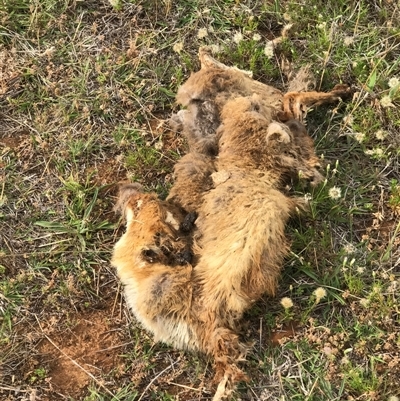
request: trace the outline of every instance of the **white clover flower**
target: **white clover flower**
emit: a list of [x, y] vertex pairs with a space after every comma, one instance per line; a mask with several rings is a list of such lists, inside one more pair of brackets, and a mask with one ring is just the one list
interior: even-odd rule
[[365, 134], [363, 133], [357, 132], [353, 134], [355, 140], [360, 143], [364, 141], [365, 139]]
[[344, 356], [341, 360], [341, 364], [345, 365], [349, 363], [350, 361], [348, 357], [346, 356]]
[[372, 149], [366, 150], [365, 150], [364, 154], [369, 155], [378, 158], [378, 159], [383, 157], [384, 156], [384, 152], [383, 149], [377, 147]]
[[290, 298], [286, 297], [285, 297], [283, 298], [282, 298], [280, 302], [282, 306], [286, 309], [288, 309], [292, 307], [293, 307], [293, 302]]
[[400, 80], [398, 78], [394, 77], [392, 78], [388, 81], [388, 85], [390, 88], [394, 88], [400, 85]]
[[397, 292], [398, 287], [398, 283], [395, 279], [395, 281], [392, 281], [390, 285], [388, 286], [387, 291], [389, 292], [393, 292], [391, 293]]
[[314, 301], [318, 304], [322, 298], [326, 297], [327, 293], [325, 289], [321, 287], [319, 287], [313, 292], [316, 298], [316, 301]]
[[283, 19], [288, 22], [292, 21], [291, 20], [291, 17], [289, 13], [285, 12], [283, 15]]
[[378, 294], [382, 292], [381, 289], [382, 288], [378, 285], [374, 285], [372, 289], [372, 292], [376, 294]]
[[108, 0], [110, 5], [114, 8], [116, 9], [120, 7], [121, 5], [121, 4], [120, 0]]
[[387, 136], [387, 132], [386, 132], [382, 130], [378, 130], [375, 134], [376, 139], [381, 140], [381, 141]]
[[220, 46], [217, 44], [212, 44], [210, 47], [213, 54], [216, 54], [220, 52]]
[[243, 36], [241, 32], [236, 32], [234, 36], [233, 37], [233, 41], [237, 44], [238, 44], [243, 40]]
[[341, 189], [337, 187], [333, 187], [329, 190], [328, 194], [331, 199], [336, 200], [341, 198]]
[[351, 254], [356, 252], [356, 248], [353, 244], [350, 243], [346, 244], [343, 248], [343, 249], [347, 254]]
[[201, 28], [198, 30], [197, 37], [200, 39], [202, 39], [206, 37], [207, 35], [208, 37], [208, 32], [206, 28]]
[[274, 46], [272, 41], [270, 41], [265, 45], [264, 52], [265, 56], [269, 59], [271, 59], [274, 55]]
[[253, 36], [253, 40], [256, 41], [260, 41], [261, 39], [261, 35], [257, 33], [256, 32]]
[[354, 42], [354, 37], [352, 36], [346, 36], [344, 39], [344, 44], [345, 46], [349, 46], [353, 44]]
[[387, 96], [383, 96], [380, 101], [381, 106], [385, 108], [388, 107], [392, 107], [394, 106], [392, 102], [392, 100], [390, 96], [386, 95]]
[[366, 308], [366, 306], [367, 308], [369, 304], [369, 300], [365, 298], [363, 298], [359, 300], [360, 305]]
[[312, 199], [312, 195], [310, 193], [306, 193], [304, 196], [304, 199], [306, 203], [309, 203]]
[[350, 114], [349, 114], [345, 116], [344, 115], [343, 121], [345, 125], [347, 125], [352, 126], [352, 125], [354, 121], [354, 117]]
[[174, 51], [178, 53], [179, 53], [183, 50], [184, 46], [183, 42], [176, 42], [173, 47], [173, 51]]

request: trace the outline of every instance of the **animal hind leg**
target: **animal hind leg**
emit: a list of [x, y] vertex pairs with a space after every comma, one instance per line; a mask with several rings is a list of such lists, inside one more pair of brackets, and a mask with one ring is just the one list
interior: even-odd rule
[[222, 326], [217, 327], [211, 324], [211, 328], [208, 324], [205, 326], [210, 328], [205, 330], [206, 335], [203, 342], [203, 347], [207, 354], [213, 356], [215, 364], [215, 370], [214, 383], [217, 384], [217, 389], [212, 401], [219, 401], [228, 396], [233, 392], [238, 382], [248, 380], [246, 374], [238, 367], [238, 363], [245, 360], [245, 356], [248, 350], [247, 346], [240, 342], [238, 335], [232, 329]]
[[339, 84], [334, 87], [330, 92], [319, 92], [315, 91], [307, 92], [289, 92], [284, 95], [283, 102], [283, 111], [287, 116], [289, 118], [293, 118], [302, 121], [306, 114], [308, 108], [326, 103], [333, 103], [349, 96], [352, 92], [351, 88], [347, 85]]

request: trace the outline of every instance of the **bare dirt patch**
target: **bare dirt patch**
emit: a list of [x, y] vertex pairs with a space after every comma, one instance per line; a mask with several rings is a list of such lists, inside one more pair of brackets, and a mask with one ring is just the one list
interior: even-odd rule
[[[45, 337], [38, 347], [38, 353], [35, 357], [46, 370], [46, 380], [50, 386], [49, 390], [52, 394], [57, 393], [78, 399], [87, 387], [95, 378], [108, 376], [111, 371], [124, 368], [121, 356], [122, 351], [121, 346], [124, 342], [120, 333], [118, 321], [110, 314], [112, 305], [108, 305], [108, 307], [101, 310], [88, 311], [87, 313], [73, 315], [68, 317], [71, 322], [70, 328], [61, 332], [55, 326], [51, 331], [45, 329], [46, 333]], [[55, 399], [49, 393], [47, 400]]]
[[14, 149], [18, 148], [21, 144], [26, 138], [29, 133], [23, 130], [18, 132], [14, 132], [12, 136], [10, 135], [2, 137], [0, 137], [0, 145]]
[[12, 88], [19, 89], [19, 77], [20, 73], [18, 63], [14, 60], [16, 59], [15, 55], [12, 50], [10, 51], [1, 49], [0, 54], [0, 95], [4, 95], [9, 92]]
[[294, 337], [296, 335], [300, 328], [300, 323], [295, 321], [291, 321], [284, 325], [283, 326], [283, 327], [279, 329], [273, 330], [269, 339], [269, 342], [274, 346], [280, 346], [281, 342], [286, 339]]
[[[97, 164], [89, 169], [89, 174], [92, 174], [92, 178], [97, 186], [102, 186], [127, 180], [127, 172], [115, 158], [111, 158]], [[110, 185], [113, 187], [114, 185]]]

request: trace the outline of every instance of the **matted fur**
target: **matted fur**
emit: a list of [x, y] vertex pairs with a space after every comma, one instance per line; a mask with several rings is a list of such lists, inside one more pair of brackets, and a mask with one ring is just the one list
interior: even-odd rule
[[138, 320], [159, 340], [178, 348], [201, 351], [213, 357], [216, 371], [215, 380], [219, 383], [214, 401], [228, 395], [236, 382], [247, 378], [237, 364], [245, 358], [247, 346], [240, 342], [237, 329], [244, 312], [265, 293], [274, 294], [282, 265], [289, 248], [284, 229], [290, 216], [303, 207], [303, 201], [288, 195], [283, 189], [288, 178], [299, 177], [315, 184], [322, 180], [313, 143], [299, 117], [305, 107], [320, 101], [337, 99], [340, 91], [333, 94], [296, 93], [286, 97], [280, 91], [251, 79], [245, 72], [222, 65], [203, 52], [200, 56], [207, 55], [202, 70], [192, 75], [178, 92], [177, 101], [188, 108], [178, 113], [174, 121], [188, 139], [190, 150], [175, 166], [175, 182], [166, 201], [161, 201], [153, 194], [147, 194], [135, 185], [122, 185], [117, 206], [126, 218], [126, 231], [115, 246], [112, 261], [125, 288], [126, 299]]
[[[246, 310], [264, 293], [274, 294], [283, 259], [289, 249], [284, 233], [286, 222], [301, 202], [284, 194], [280, 189], [282, 177], [288, 172], [299, 168], [299, 159], [288, 154], [295, 155], [296, 146], [289, 126], [274, 122], [263, 109], [257, 97], [238, 97], [226, 103], [221, 113], [220, 150], [218, 158], [209, 163], [203, 159], [207, 156], [187, 155], [181, 164], [184, 180], [177, 179], [173, 190], [181, 196], [162, 202], [152, 194], [146, 194], [128, 186], [122, 187], [119, 202], [127, 221], [127, 230], [115, 247], [112, 262], [125, 286], [126, 297], [138, 320], [160, 340], [179, 348], [200, 350], [214, 357], [217, 380], [224, 379], [228, 385], [246, 377], [236, 364], [246, 355], [246, 346], [240, 343], [236, 330], [238, 322]], [[177, 200], [189, 210], [192, 206], [198, 214], [195, 231], [189, 235], [178, 228], [186, 217], [176, 205]], [[194, 262], [181, 265], [175, 262], [179, 258], [166, 255], [161, 248], [159, 238], [170, 245], [172, 255], [181, 254], [193, 238]], [[195, 178], [186, 180], [191, 174]]]
[[301, 122], [304, 118], [309, 108], [326, 103], [332, 103], [349, 96], [353, 91], [346, 85], [338, 85], [330, 92], [324, 92], [306, 91], [309, 84], [307, 77], [309, 68], [302, 68], [289, 83], [289, 92], [285, 93], [275, 88], [252, 79], [247, 72], [231, 67], [226, 66], [212, 58], [210, 48], [204, 47], [199, 50], [199, 56], [202, 66], [201, 70], [192, 74], [189, 78], [178, 90], [177, 103], [185, 108], [173, 116], [170, 121], [172, 128], [181, 132], [187, 138], [191, 152], [197, 152], [213, 156], [218, 155], [218, 138], [215, 134], [221, 122], [221, 111], [227, 101], [236, 97], [246, 97], [254, 95], [258, 95], [264, 107], [269, 108], [282, 122], [292, 119]]

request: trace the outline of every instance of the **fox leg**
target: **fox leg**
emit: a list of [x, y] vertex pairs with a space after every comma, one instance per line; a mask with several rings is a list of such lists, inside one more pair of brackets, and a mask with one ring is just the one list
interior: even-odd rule
[[326, 103], [333, 103], [338, 101], [343, 98], [348, 97], [352, 92], [351, 88], [347, 85], [338, 84], [334, 87], [332, 91], [328, 92], [318, 92], [314, 91], [308, 92], [289, 92], [284, 95], [283, 100], [283, 113], [287, 114], [288, 118], [293, 118], [302, 121], [306, 114], [308, 108]]
[[248, 380], [246, 374], [238, 367], [238, 363], [244, 360], [247, 351], [247, 347], [239, 341], [238, 335], [230, 329], [225, 327], [218, 327], [211, 331], [207, 341], [206, 348], [207, 353], [213, 357], [215, 362], [215, 372], [214, 383], [218, 384], [216, 392], [213, 398], [213, 401], [219, 401], [228, 396], [233, 392], [238, 382]]

